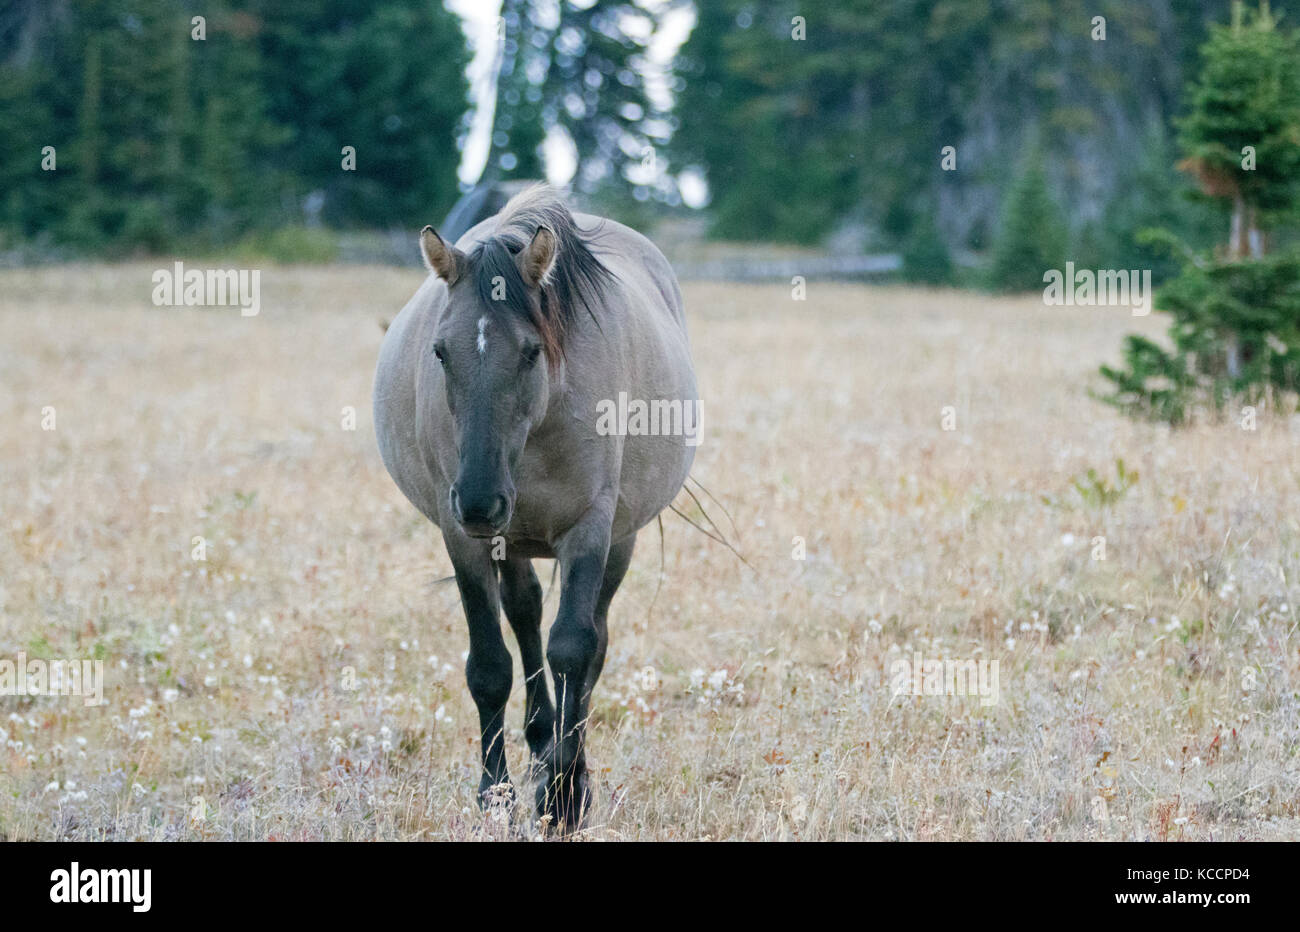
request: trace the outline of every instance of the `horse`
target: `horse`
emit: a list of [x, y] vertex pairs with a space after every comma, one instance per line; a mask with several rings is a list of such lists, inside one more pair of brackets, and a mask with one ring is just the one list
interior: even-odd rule
[[[481, 734], [480, 804], [499, 793], [514, 798], [505, 755], [504, 715], [512, 686], [513, 662], [502, 635], [499, 613], [503, 608], [521, 653], [525, 691], [524, 737], [540, 773], [534, 803], [543, 826], [572, 832], [580, 826], [590, 801], [584, 749], [590, 696], [605, 662], [609, 606], [629, 567], [638, 532], [670, 505], [688, 476], [699, 439], [680, 429], [635, 430], [606, 416], [614, 399], [700, 406], [680, 287], [666, 258], [645, 236], [611, 219], [571, 211], [556, 190], [541, 184], [519, 194], [451, 245], [428, 225], [418, 235], [429, 276], [391, 324], [380, 349], [373, 391], [374, 423], [381, 457], [390, 476], [411, 504], [439, 528], [452, 565], [468, 629], [467, 687], [477, 707]], [[553, 703], [544, 674], [541, 626], [544, 596], [531, 560], [555, 559], [562, 593], [544, 650], [554, 687]]]

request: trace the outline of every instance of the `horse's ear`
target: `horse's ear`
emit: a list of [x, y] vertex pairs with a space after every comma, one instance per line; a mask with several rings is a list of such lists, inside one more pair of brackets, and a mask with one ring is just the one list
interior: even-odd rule
[[464, 254], [443, 240], [432, 226], [425, 226], [420, 233], [420, 247], [426, 267], [437, 275], [450, 287], [459, 277], [464, 263]]
[[528, 286], [535, 286], [545, 283], [554, 266], [557, 252], [555, 236], [549, 228], [540, 225], [529, 244], [519, 254], [520, 271]]

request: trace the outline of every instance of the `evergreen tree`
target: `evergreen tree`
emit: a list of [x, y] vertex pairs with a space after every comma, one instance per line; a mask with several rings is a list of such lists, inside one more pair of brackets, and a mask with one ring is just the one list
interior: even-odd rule
[[[51, 73], [43, 67], [22, 68], [0, 63], [0, 234], [7, 232], [14, 239], [33, 237], [39, 233], [45, 221], [55, 209], [61, 193], [60, 184], [69, 178], [66, 171], [61, 176], [57, 168], [68, 166], [69, 150], [56, 144], [60, 141], [54, 129], [56, 121], [52, 107], [27, 108], [26, 103], [52, 91], [55, 83]], [[41, 166], [46, 146], [54, 146], [55, 171], [44, 171]]]
[[815, 243], [859, 203], [857, 177], [865, 158], [866, 127], [833, 126], [831, 114], [841, 114], [842, 71], [834, 80], [827, 71], [841, 71], [837, 56], [859, 52], [869, 39], [866, 22], [851, 15], [840, 16], [835, 29], [813, 17], [813, 40], [806, 37], [807, 23], [792, 22], [799, 11], [792, 2], [758, 6], [738, 0], [710, 0], [697, 5], [697, 25], [680, 52], [676, 67], [684, 84], [678, 98], [679, 125], [673, 144], [677, 162], [705, 168], [713, 202], [715, 234], [728, 238]]
[[1025, 291], [1043, 288], [1045, 271], [1064, 268], [1067, 229], [1060, 209], [1050, 194], [1040, 153], [1033, 151], [1026, 160], [1024, 167], [1008, 194], [989, 272], [989, 284], [996, 289], [1006, 291]]
[[952, 284], [955, 279], [955, 270], [951, 256], [934, 220], [934, 213], [931, 209], [920, 212], [906, 243], [902, 255], [902, 275], [905, 280], [932, 285]]
[[[260, 23], [257, 33], [272, 121], [289, 128], [289, 137], [278, 153], [279, 162], [292, 177], [295, 207], [313, 190], [325, 194], [324, 217], [337, 224], [359, 223], [378, 225], [422, 223], [446, 213], [457, 196], [456, 170], [460, 157], [454, 132], [467, 105], [468, 87], [465, 76], [468, 54], [459, 20], [439, 3], [422, 0], [385, 0], [381, 3], [358, 5], [347, 0], [253, 0], [247, 5]], [[342, 170], [343, 146], [355, 148], [356, 171]]]
[[[1279, 393], [1294, 394], [1300, 387], [1300, 249], [1266, 255], [1263, 223], [1293, 217], [1297, 201], [1295, 152], [1288, 152], [1286, 141], [1300, 139], [1300, 45], [1295, 34], [1279, 31], [1265, 1], [1256, 12], [1235, 4], [1231, 26], [1214, 29], [1204, 51], [1205, 65], [1191, 95], [1191, 112], [1183, 122], [1182, 142], [1189, 154], [1183, 165], [1197, 177], [1206, 196], [1231, 203], [1233, 219], [1228, 247], [1215, 256], [1195, 256], [1168, 233], [1162, 237], [1184, 255], [1183, 272], [1158, 293], [1158, 306], [1173, 315], [1169, 350], [1144, 337], [1128, 336], [1123, 351], [1124, 367], [1100, 369], [1111, 386], [1104, 400], [1131, 413], [1182, 424], [1200, 407], [1220, 413], [1231, 400], [1252, 404]], [[1253, 169], [1241, 163], [1240, 147], [1252, 145], [1278, 162], [1266, 172], [1258, 159]]]
[[1247, 12], [1239, 0], [1233, 4], [1231, 26], [1216, 26], [1203, 51], [1204, 63], [1199, 77], [1190, 89], [1190, 113], [1181, 123], [1181, 141], [1188, 154], [1183, 166], [1197, 177], [1207, 197], [1228, 199], [1232, 206], [1228, 252], [1231, 257], [1263, 255], [1265, 248], [1263, 227], [1294, 209], [1300, 176], [1300, 73], [1300, 41], [1295, 33], [1278, 29], [1267, 0], [1262, 0], [1259, 10]]
[[174, 124], [173, 93], [182, 76], [181, 47], [174, 34], [188, 32], [188, 22], [167, 3], [157, 1], [133, 3], [126, 0], [102, 0], [87, 5], [68, 36], [84, 53], [80, 58], [80, 93], [68, 167], [76, 179], [79, 196], [67, 206], [65, 218], [50, 218], [66, 238], [86, 246], [111, 242], [116, 251], [157, 250], [181, 232], [183, 226], [174, 195], [174, 183], [182, 168], [175, 158], [168, 158], [177, 128]]
[[[440, 215], [456, 198], [457, 126], [467, 105], [466, 50], [459, 19], [438, 4], [415, 0], [387, 0], [361, 7], [346, 0], [212, 0], [201, 4], [172, 0], [89, 0], [76, 4], [18, 3], [0, 15], [0, 227], [12, 238], [44, 237], [86, 251], [164, 251], [178, 244], [213, 245], [229, 242], [250, 230], [302, 222], [304, 201], [321, 191], [327, 218], [341, 225], [416, 224]], [[43, 146], [55, 147], [57, 171], [40, 171]], [[357, 150], [356, 172], [342, 170], [344, 145]], [[204, 16], [206, 33], [201, 42], [191, 37], [193, 15]]]
[[[811, 7], [793, 0], [696, 0], [696, 25], [678, 56], [680, 129], [673, 136], [674, 163], [698, 166], [708, 178], [716, 236], [816, 241], [846, 220], [865, 224], [887, 247], [906, 246], [916, 203], [938, 203], [945, 245], [981, 248], [985, 231], [995, 225], [1010, 182], [1006, 156], [1038, 137], [1055, 169], [1053, 181], [1075, 227], [1102, 226], [1127, 194], [1117, 178], [1139, 159], [1143, 126], [1172, 118], [1186, 65], [1216, 7], [1215, 0], [1153, 0], [1139, 5], [1117, 0], [1064, 0], [1054, 3], [1001, 3], [990, 17], [988, 3], [975, 0], [851, 0]], [[940, 152], [951, 145], [956, 153], [957, 170], [940, 171]], [[1104, 42], [1093, 38], [1093, 18], [1100, 14], [1110, 21]]]
[[630, 0], [603, 0], [582, 4], [566, 0], [547, 5], [533, 0], [503, 0], [500, 23], [502, 31], [491, 145], [486, 173], [488, 177], [536, 178], [543, 176], [539, 148], [550, 130], [566, 132], [575, 146], [579, 166], [578, 187], [589, 192], [609, 183], [617, 187], [638, 183], [648, 188], [653, 178], [635, 176], [635, 166], [652, 164], [656, 148], [666, 141], [668, 118], [653, 105], [646, 91], [646, 47], [658, 24], [650, 10]]

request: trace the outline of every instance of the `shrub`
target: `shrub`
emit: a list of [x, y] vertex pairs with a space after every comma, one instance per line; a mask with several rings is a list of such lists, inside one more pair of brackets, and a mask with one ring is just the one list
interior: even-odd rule
[[339, 248], [337, 235], [328, 229], [291, 226], [268, 231], [255, 232], [242, 239], [235, 250], [236, 256], [245, 261], [268, 260], [281, 263], [324, 264], [334, 261], [337, 257]]

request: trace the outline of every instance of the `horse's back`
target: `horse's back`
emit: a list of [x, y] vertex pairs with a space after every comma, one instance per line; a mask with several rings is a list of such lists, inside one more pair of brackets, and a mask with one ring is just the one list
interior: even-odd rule
[[616, 221], [584, 214], [577, 214], [578, 221], [584, 230], [593, 230], [593, 238], [598, 253], [615, 274], [623, 281], [643, 280], [646, 285], [642, 297], [651, 299], [656, 293], [659, 301], [647, 301], [647, 308], [665, 310], [684, 335], [686, 330], [683, 301], [677, 279], [667, 259], [659, 248], [643, 234]]

